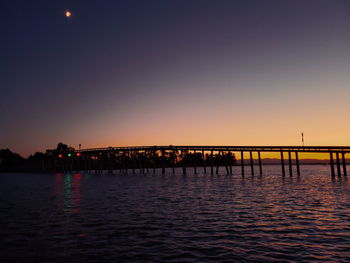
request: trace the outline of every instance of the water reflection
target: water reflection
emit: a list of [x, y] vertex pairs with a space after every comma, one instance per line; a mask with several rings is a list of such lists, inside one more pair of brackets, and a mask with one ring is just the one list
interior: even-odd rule
[[80, 187], [81, 175], [78, 173], [77, 173], [73, 175], [73, 188], [72, 186], [73, 192], [73, 197], [72, 202], [73, 206], [72, 209], [72, 213], [77, 214], [80, 212], [80, 197], [81, 192], [80, 191]]
[[62, 174], [64, 173], [57, 173], [55, 183], [55, 194], [57, 197], [57, 207], [63, 210], [64, 214], [76, 214], [80, 212], [80, 198], [81, 200], [80, 186], [81, 174], [77, 173], [74, 174], [70, 173]]
[[[241, 177], [237, 168], [234, 176], [204, 174], [198, 169], [197, 175], [189, 173], [185, 177], [178, 168], [178, 174], [172, 175], [172, 171], [162, 176], [154, 176], [152, 172], [141, 176], [115, 174], [115, 175], [62, 174], [50, 175], [8, 175], [7, 179], [25, 184], [20, 191], [0, 192], [0, 208], [4, 211], [2, 219], [5, 229], [2, 236], [10, 240], [4, 247], [10, 257], [25, 255], [16, 261], [5, 260], [1, 262], [25, 262], [27, 258], [34, 262], [185, 262], [281, 262], [306, 262], [315, 261], [350, 262], [350, 223], [350, 186], [346, 178], [331, 178], [328, 171], [321, 166], [305, 167], [300, 177], [282, 177], [279, 166], [266, 166], [263, 176], [249, 176]], [[15, 205], [5, 207], [2, 200]], [[10, 190], [12, 185], [3, 181]], [[43, 245], [48, 249], [44, 255]], [[38, 247], [34, 253], [32, 247]]]

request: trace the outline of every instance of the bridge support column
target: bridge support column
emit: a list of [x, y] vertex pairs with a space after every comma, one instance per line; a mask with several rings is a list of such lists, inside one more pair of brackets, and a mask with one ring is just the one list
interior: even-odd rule
[[300, 168], [299, 161], [298, 152], [295, 152], [296, 163], [297, 169], [297, 175], [300, 176]]
[[293, 171], [292, 166], [291, 151], [288, 151], [288, 157], [289, 171], [290, 176], [292, 176]]
[[108, 160], [109, 172], [108, 170], [109, 174], [113, 175], [111, 174], [113, 174], [114, 162], [114, 158], [112, 156], [115, 154], [109, 153]]
[[139, 173], [142, 174], [143, 169], [142, 158], [142, 153], [141, 155], [139, 151], [137, 151], [137, 160], [139, 169]]
[[151, 155], [150, 154], [147, 150], [145, 153], [146, 170], [147, 175], [149, 172], [150, 164], [150, 160], [149, 159]]
[[241, 174], [243, 178], [245, 174], [244, 165], [244, 153], [245, 152], [241, 151]]
[[135, 174], [136, 159], [136, 153], [135, 151], [131, 151], [131, 155], [130, 158], [131, 156], [131, 160], [132, 170], [133, 174]]
[[162, 173], [164, 176], [165, 172], [165, 150], [162, 150]]
[[145, 174], [146, 172], [146, 167], [147, 163], [145, 162], [147, 162], [146, 155], [146, 151], [144, 151], [141, 155], [141, 160], [142, 170], [142, 174]]
[[228, 156], [229, 160], [228, 158], [230, 172], [231, 176], [233, 174], [232, 169], [233, 154], [231, 154], [230, 150]]
[[205, 157], [205, 153], [203, 149], [202, 153], [202, 157], [203, 163], [204, 174], [206, 174], [206, 170]]
[[122, 153], [120, 153], [118, 157], [119, 161], [119, 163], [120, 173], [124, 173], [124, 157]]
[[230, 166], [229, 161], [229, 153], [226, 154], [226, 156], [223, 152], [223, 162], [224, 162], [227, 175], [228, 175], [230, 174], [229, 167]]
[[197, 155], [196, 157], [196, 150], [194, 150], [194, 158], [193, 162], [194, 168], [194, 174], [197, 174], [196, 159]]
[[336, 152], [336, 156], [337, 166], [337, 173], [338, 177], [341, 177], [341, 170], [340, 163], [339, 152]]
[[347, 176], [347, 172], [346, 161], [345, 154], [343, 151], [342, 156], [343, 170], [343, 175], [346, 176]]
[[126, 174], [128, 174], [128, 172], [130, 165], [130, 153], [131, 152], [127, 151], [127, 156], [128, 158], [126, 160]]
[[213, 167], [214, 159], [213, 161], [214, 156], [213, 153], [213, 149], [211, 152], [211, 175], [213, 175]]
[[262, 166], [261, 158], [261, 154], [259, 150], [258, 152], [258, 156], [259, 168], [260, 175], [263, 175]]
[[253, 158], [252, 151], [250, 151], [250, 159], [251, 173], [252, 177], [254, 174], [254, 167]]
[[157, 174], [156, 173], [156, 152], [154, 149], [153, 154], [153, 175]]
[[145, 152], [142, 152], [139, 156], [140, 169], [140, 173], [145, 174], [146, 166], [145, 156]]
[[119, 163], [119, 165], [120, 173], [124, 173], [125, 163], [125, 157], [124, 153], [119, 153], [118, 157]]
[[173, 150], [173, 154], [172, 167], [172, 171], [174, 175], [175, 173], [175, 165], [177, 157], [175, 150]]
[[126, 174], [127, 168], [127, 158], [126, 160], [127, 157], [126, 152], [123, 152], [123, 173]]
[[146, 159], [146, 166], [147, 164], [146, 171], [148, 175], [149, 172], [150, 164], [148, 159], [147, 161]]
[[331, 171], [331, 175], [334, 179], [335, 175], [334, 162], [333, 156], [333, 152], [330, 152], [330, 161]]
[[125, 157], [124, 157], [123, 153], [120, 153], [118, 157], [119, 161], [120, 173], [124, 173], [124, 161]]
[[187, 172], [186, 171], [186, 163], [187, 155], [187, 151], [183, 152], [185, 153], [182, 152], [182, 159], [183, 157], [182, 162], [183, 173], [185, 176]]
[[120, 171], [118, 172], [121, 173], [120, 159], [119, 152], [119, 150], [116, 154], [116, 169]]
[[114, 174], [114, 172], [117, 168], [117, 162], [115, 153], [113, 153], [112, 162], [112, 174]]
[[219, 166], [220, 162], [219, 164], [220, 158], [220, 152], [219, 150], [217, 157], [218, 157], [216, 161], [217, 162], [216, 165], [216, 173], [218, 176], [219, 172]]
[[285, 176], [285, 172], [284, 161], [283, 151], [280, 152], [281, 156], [281, 163], [282, 171], [282, 175]]

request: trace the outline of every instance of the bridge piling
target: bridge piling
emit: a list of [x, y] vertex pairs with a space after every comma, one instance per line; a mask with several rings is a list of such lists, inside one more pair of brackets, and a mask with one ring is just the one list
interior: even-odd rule
[[346, 178], [347, 174], [347, 170], [346, 163], [345, 153], [343, 152], [342, 152], [342, 158], [343, 170], [343, 174]]
[[299, 160], [298, 153], [299, 152], [295, 151], [296, 164], [297, 168], [297, 175], [300, 176], [300, 169]]
[[335, 174], [334, 163], [333, 152], [330, 152], [330, 161], [331, 171], [331, 175], [334, 179], [335, 176]]
[[173, 156], [172, 163], [172, 172], [174, 176], [175, 173], [175, 168], [177, 156], [175, 150], [173, 150], [173, 154], [172, 158]]
[[122, 152], [119, 158], [120, 158], [120, 164], [121, 170], [124, 175], [125, 171], [125, 156], [124, 152]]
[[128, 174], [129, 164], [129, 152], [125, 152], [125, 174]]
[[131, 151], [130, 156], [131, 159], [132, 173], [135, 174], [136, 164], [136, 153], [135, 151]]
[[155, 150], [152, 150], [150, 154], [153, 156], [153, 159], [151, 163], [152, 163], [153, 169], [153, 175], [155, 175], [156, 171], [156, 162], [155, 164], [156, 160], [156, 154]]
[[263, 175], [262, 166], [261, 158], [261, 154], [259, 150], [258, 153], [258, 157], [259, 169], [260, 175]]
[[193, 162], [194, 168], [194, 174], [197, 174], [196, 159], [197, 158], [196, 154], [196, 150], [194, 150], [194, 156], [193, 154], [194, 158]]
[[145, 156], [146, 168], [146, 172], [148, 175], [150, 166], [150, 161], [148, 157], [150, 156], [150, 152], [149, 151], [145, 151]]
[[282, 172], [282, 176], [285, 176], [285, 171], [284, 160], [283, 151], [280, 152], [281, 156], [281, 164]]
[[124, 174], [125, 172], [125, 159], [123, 155], [121, 155], [120, 165], [121, 173]]
[[228, 175], [230, 175], [229, 166], [227, 165], [225, 165], [226, 173]]
[[122, 173], [123, 173], [123, 161], [122, 154], [120, 153], [118, 153], [118, 160], [119, 172]]
[[214, 163], [213, 158], [214, 158], [213, 151], [212, 149], [211, 152], [211, 175], [213, 175], [213, 167]]
[[204, 174], [206, 174], [206, 170], [205, 157], [205, 153], [203, 149], [202, 154], [202, 158], [203, 166]]
[[113, 173], [113, 162], [112, 153], [109, 153], [108, 156], [108, 164], [109, 168], [108, 172], [111, 176]]
[[164, 176], [165, 172], [165, 150], [162, 150], [162, 173]]
[[182, 159], [182, 163], [183, 173], [185, 175], [187, 174], [186, 167], [187, 151], [182, 152], [181, 150]]
[[244, 163], [244, 153], [245, 152], [241, 151], [241, 174], [243, 178], [245, 174]]
[[339, 152], [336, 152], [336, 156], [337, 168], [337, 173], [338, 177], [341, 177], [341, 170], [340, 163]]
[[220, 150], [217, 155], [215, 156], [217, 156], [216, 161], [216, 175], [220, 174], [219, 173], [219, 166], [220, 154]]
[[254, 176], [254, 167], [253, 158], [252, 151], [250, 151], [250, 161], [251, 171], [251, 175]]
[[289, 175], [292, 176], [293, 174], [292, 166], [291, 151], [288, 151], [288, 157], [289, 171]]
[[146, 158], [146, 152], [143, 152], [142, 157], [142, 167], [143, 165], [142, 173], [145, 174], [146, 172], [147, 161]]
[[137, 152], [137, 157], [139, 172], [141, 174], [143, 174], [144, 167], [143, 162], [143, 153], [140, 153], [140, 151]]
[[141, 161], [142, 163], [140, 151], [137, 151], [136, 154], [136, 159], [137, 167], [139, 171], [139, 174], [142, 174], [142, 165]]
[[128, 171], [131, 165], [131, 158], [130, 151], [127, 151], [127, 156], [128, 158], [126, 160], [126, 174], [128, 174]]
[[229, 166], [230, 166], [229, 161], [229, 153], [225, 154], [227, 155], [223, 155], [223, 160], [224, 162], [227, 175], [230, 175]]

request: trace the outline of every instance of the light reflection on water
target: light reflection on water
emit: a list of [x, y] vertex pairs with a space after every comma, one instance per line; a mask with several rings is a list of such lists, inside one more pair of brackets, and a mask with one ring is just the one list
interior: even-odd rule
[[1, 174], [0, 179], [0, 231], [3, 262], [17, 261], [82, 262], [103, 262], [107, 261], [132, 262], [160, 262], [277, 261], [350, 261], [350, 188], [347, 178], [330, 178], [328, 166], [303, 166], [302, 176], [282, 177], [278, 166], [264, 166], [264, 176], [251, 176], [247, 174], [243, 179], [239, 174], [239, 167], [234, 168], [235, 176], [226, 176], [221, 168], [222, 174], [212, 176], [202, 174], [199, 169], [198, 175], [190, 174], [183, 176], [179, 168], [176, 175], [169, 174], [145, 175], [92, 175], [75, 173], [67, 174]]
[[56, 199], [56, 203], [55, 204], [58, 209], [63, 209], [64, 213], [69, 214], [74, 213], [80, 213], [80, 185], [81, 173], [74, 173], [76, 174], [68, 173], [65, 174], [61, 173], [57, 173], [55, 176], [56, 180], [55, 181], [55, 191], [54, 191]]

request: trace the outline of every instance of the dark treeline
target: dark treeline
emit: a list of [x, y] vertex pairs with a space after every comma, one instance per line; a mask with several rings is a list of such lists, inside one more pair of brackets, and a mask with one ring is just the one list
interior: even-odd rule
[[74, 154], [74, 148], [68, 146], [62, 143], [59, 143], [56, 149], [49, 149], [44, 152], [37, 152], [31, 155], [27, 158], [24, 158], [18, 154], [13, 152], [8, 149], [0, 149], [0, 172], [31, 172], [47, 170], [46, 166], [48, 163], [57, 161], [60, 157], [60, 154], [68, 155], [69, 153]]
[[213, 166], [230, 166], [235, 164], [236, 160], [235, 155], [230, 152], [225, 152], [217, 153], [212, 155], [208, 153], [188, 152], [170, 151], [166, 152], [156, 151], [145, 151], [141, 152], [135, 151], [126, 151], [116, 152], [116, 151], [96, 153], [93, 154], [76, 152], [74, 148], [60, 142], [55, 149], [50, 149], [43, 152], [37, 152], [25, 159], [19, 155], [7, 149], [0, 150], [0, 172], [27, 172], [50, 171], [67, 171], [92, 170], [96, 171], [122, 169], [141, 169], [172, 167]]

